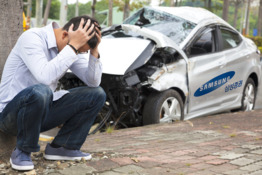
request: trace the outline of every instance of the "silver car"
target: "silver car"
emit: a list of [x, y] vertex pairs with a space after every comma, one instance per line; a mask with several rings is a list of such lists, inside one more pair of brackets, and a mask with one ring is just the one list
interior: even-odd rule
[[[144, 7], [124, 21], [122, 25], [110, 27], [104, 30], [102, 41], [99, 47], [103, 69], [102, 86], [106, 92], [108, 100], [98, 119], [100, 126], [109, 121], [115, 125], [134, 126], [152, 124], [162, 122], [171, 122], [175, 120], [182, 120], [229, 110], [243, 110], [248, 111], [254, 108], [257, 90], [261, 75], [260, 54], [255, 43], [243, 36], [226, 22], [214, 14], [204, 9], [189, 7]], [[80, 83], [71, 75], [67, 75], [65, 81], [70, 88], [70, 81], [78, 85]]]

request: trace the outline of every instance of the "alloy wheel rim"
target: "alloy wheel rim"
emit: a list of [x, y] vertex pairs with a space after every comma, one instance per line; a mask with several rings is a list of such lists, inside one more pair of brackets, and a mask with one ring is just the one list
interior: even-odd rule
[[179, 102], [176, 98], [172, 97], [168, 97], [163, 103], [160, 112], [160, 123], [172, 122], [172, 121], [176, 120], [180, 120], [181, 116], [181, 110]]
[[244, 107], [245, 111], [251, 111], [253, 109], [254, 105], [255, 94], [254, 87], [252, 84], [248, 84], [245, 90], [245, 95], [243, 103], [244, 101]]

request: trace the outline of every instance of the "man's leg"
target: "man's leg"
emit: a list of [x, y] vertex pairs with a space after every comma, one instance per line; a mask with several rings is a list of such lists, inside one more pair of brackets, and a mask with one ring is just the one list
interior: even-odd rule
[[105, 93], [101, 87], [94, 88], [85, 86], [84, 87], [80, 87], [68, 90], [71, 92], [62, 97], [62, 98], [54, 102], [46, 119], [42, 127], [41, 131], [45, 131], [55, 127], [63, 123], [63, 127], [60, 130], [55, 138], [52, 143], [52, 145], [60, 146], [67, 149], [72, 150], [79, 150], [83, 144], [96, 117], [103, 106], [105, 101], [106, 97]]
[[33, 165], [29, 153], [39, 151], [39, 147], [38, 143], [41, 126], [47, 115], [50, 107], [52, 103], [53, 94], [49, 87], [41, 84], [38, 84], [25, 89], [15, 96], [13, 100], [7, 104], [1, 114], [0, 123], [1, 130], [5, 132], [13, 135], [17, 135], [17, 141], [16, 148], [12, 154], [11, 159], [11, 163], [13, 168], [20, 170], [25, 170], [32, 169]]

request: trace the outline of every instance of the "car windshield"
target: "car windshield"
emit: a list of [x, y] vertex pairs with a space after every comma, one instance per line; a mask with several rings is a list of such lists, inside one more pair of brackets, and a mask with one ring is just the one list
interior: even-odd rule
[[123, 24], [129, 24], [141, 26], [145, 27], [152, 30], [157, 31], [167, 36], [173, 40], [176, 44], [180, 44], [188, 35], [193, 29], [193, 28], [197, 25], [193, 23], [179, 17], [177, 17], [171, 14], [160, 11], [157, 11], [148, 7], [144, 8], [143, 8], [138, 11], [133, 15], [124, 21]]

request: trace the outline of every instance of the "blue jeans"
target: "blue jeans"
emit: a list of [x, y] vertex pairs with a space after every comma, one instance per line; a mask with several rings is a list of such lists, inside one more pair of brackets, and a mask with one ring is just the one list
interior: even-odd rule
[[68, 94], [65, 95], [57, 101], [53, 101], [53, 94], [51, 90], [48, 86], [40, 84], [35, 85], [25, 89], [15, 96], [12, 101], [9, 102], [0, 115], [0, 130], [7, 133], [17, 136], [17, 142], [16, 146], [21, 150], [28, 152], [37, 152], [40, 148], [38, 144], [39, 136], [40, 133], [51, 129], [63, 124], [63, 127], [62, 127], [53, 141], [54, 144], [70, 149], [80, 149], [83, 144], [96, 117], [101, 108], [103, 107], [106, 97], [105, 93], [101, 87], [93, 88], [85, 86], [76, 88], [70, 89]]

